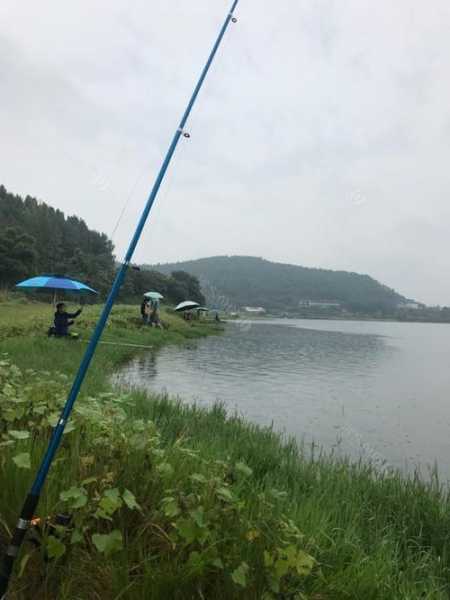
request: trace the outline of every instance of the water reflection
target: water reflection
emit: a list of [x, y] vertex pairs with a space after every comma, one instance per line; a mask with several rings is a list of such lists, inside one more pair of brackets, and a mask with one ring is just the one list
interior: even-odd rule
[[123, 369], [116, 379], [122, 384], [138, 386], [179, 396], [186, 401], [208, 406], [217, 401], [261, 424], [270, 424], [309, 443], [314, 440], [329, 450], [371, 460], [379, 465], [411, 468], [416, 462], [431, 463], [436, 458], [440, 459], [441, 472], [448, 473], [446, 442], [450, 413], [447, 407], [447, 391], [450, 387], [449, 371], [445, 363], [445, 377], [436, 362], [446, 362], [446, 351], [450, 350], [447, 329], [428, 325], [384, 323], [281, 321], [229, 324], [225, 336], [208, 338], [184, 347], [167, 347], [158, 352], [141, 355]]

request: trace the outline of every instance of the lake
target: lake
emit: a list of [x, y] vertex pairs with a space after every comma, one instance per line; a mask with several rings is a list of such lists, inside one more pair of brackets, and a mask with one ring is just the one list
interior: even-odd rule
[[218, 401], [256, 423], [269, 425], [309, 445], [315, 443], [326, 451], [371, 461], [380, 468], [397, 468], [411, 473], [418, 465], [425, 479], [436, 460], [442, 479], [450, 478], [450, 326], [441, 324], [317, 320], [263, 319], [262, 320], [229, 322], [224, 335], [205, 338], [182, 346], [168, 346], [155, 353], [142, 354], [125, 367], [115, 379], [121, 384], [142, 387], [155, 392], [164, 392], [201, 406], [209, 406]]

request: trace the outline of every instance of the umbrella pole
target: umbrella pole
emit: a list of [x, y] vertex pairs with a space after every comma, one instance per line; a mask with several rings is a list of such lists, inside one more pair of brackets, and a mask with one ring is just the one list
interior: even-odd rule
[[232, 7], [226, 18], [190, 99], [164, 159], [130, 243], [123, 262], [118, 271], [103, 309], [82, 360], [57, 424], [53, 430], [49, 444], [33, 483], [24, 503], [16, 526], [0, 567], [0, 600], [5, 600], [7, 590], [15, 561], [18, 555], [27, 530], [37, 507], [42, 489], [54, 457], [58, 449], [66, 425], [90, 364], [116, 298], [124, 279], [146, 222], [181, 136], [190, 137], [184, 128], [225, 33], [231, 21], [237, 22], [233, 14], [239, 0], [233, 0]]

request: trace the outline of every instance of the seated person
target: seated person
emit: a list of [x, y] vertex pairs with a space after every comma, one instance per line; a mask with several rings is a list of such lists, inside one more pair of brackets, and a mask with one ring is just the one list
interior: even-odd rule
[[150, 315], [150, 324], [152, 327], [156, 327], [162, 329], [164, 328], [160, 319], [158, 307], [154, 307], [151, 312]]
[[82, 307], [77, 312], [71, 313], [66, 312], [65, 305], [62, 301], [56, 304], [56, 310], [54, 318], [54, 326], [50, 328], [48, 334], [58, 336], [69, 336], [69, 327], [74, 323], [73, 319], [80, 315], [82, 311]]

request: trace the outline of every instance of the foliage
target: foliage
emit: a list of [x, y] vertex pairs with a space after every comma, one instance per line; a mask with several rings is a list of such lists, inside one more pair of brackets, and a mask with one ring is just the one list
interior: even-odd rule
[[[354, 312], [387, 308], [391, 309], [401, 302], [405, 301], [404, 297], [368, 276], [350, 272], [325, 270], [272, 262], [259, 258], [243, 256], [219, 256], [171, 264], [152, 266], [166, 275], [175, 269], [181, 269], [199, 278], [205, 291], [211, 290], [225, 297], [228, 304], [227, 309], [245, 306], [261, 306], [273, 310], [283, 310], [298, 309], [300, 301], [332, 301], [340, 303]], [[209, 302], [214, 301], [207, 296]]]
[[[52, 207], [29, 196], [24, 199], [10, 193], [0, 184], [0, 286], [13, 287], [19, 280], [39, 274], [63, 274], [87, 283], [104, 295], [108, 292], [113, 280], [116, 268], [113, 252], [113, 245], [106, 235], [90, 229], [83, 220], [75, 216], [65, 216], [63, 212]], [[183, 300], [191, 299], [203, 304], [204, 298], [201, 293], [198, 280], [187, 273], [178, 272], [169, 277], [157, 272], [136, 271], [130, 268], [120, 294], [122, 300], [141, 299], [144, 292], [155, 290], [163, 294], [168, 302], [177, 303]]]
[[144, 293], [150, 291], [157, 291], [163, 295], [166, 301], [176, 304], [187, 299], [195, 301], [201, 304], [205, 304], [205, 299], [200, 289], [200, 285], [198, 279], [182, 271], [175, 272], [170, 275], [165, 275], [157, 271], [143, 269], [139, 271], [129, 270], [128, 274], [119, 296], [122, 300], [142, 298]]
[[[136, 351], [108, 345], [99, 347], [38, 507], [42, 525], [32, 530], [18, 560], [10, 600], [106, 600], [163, 599], [274, 600], [447, 599], [450, 586], [450, 499], [435, 475], [425, 484], [418, 476], [408, 480], [394, 472], [380, 472], [368, 465], [317, 456], [268, 429], [251, 424], [217, 406], [208, 410], [135, 391], [125, 394], [110, 389], [110, 373]], [[10, 352], [3, 359], [0, 378], [1, 433], [0, 462], [0, 548], [7, 542], [19, 511], [84, 348], [83, 344], [30, 336], [27, 318], [42, 319], [49, 307], [32, 304], [0, 306], [0, 329], [10, 317], [17, 333], [5, 340], [0, 330], [1, 350]], [[135, 326], [135, 308], [117, 307], [105, 336], [110, 340], [149, 343], [154, 347], [211, 331], [206, 324], [191, 326], [175, 315], [166, 314], [171, 326], [168, 332]], [[89, 334], [98, 308], [90, 307], [86, 312]], [[58, 512], [73, 516], [65, 527], [54, 520]], [[17, 465], [20, 454], [28, 456], [31, 469]]]
[[[25, 199], [9, 193], [0, 185], [0, 226], [11, 233], [4, 232], [0, 239], [0, 284], [12, 285], [22, 278], [44, 273], [59, 273], [66, 274], [90, 283], [103, 292], [109, 287], [114, 272], [113, 245], [106, 235], [90, 230], [84, 221], [75, 216], [65, 217], [64, 213], [36, 200], [28, 195]], [[14, 236], [18, 241], [8, 244], [8, 237]], [[16, 261], [16, 265], [11, 265], [3, 259]]]
[[0, 263], [3, 283], [11, 285], [26, 275], [30, 266], [33, 267], [36, 260], [36, 252], [35, 248], [36, 240], [32, 237], [21, 232], [17, 229], [12, 227], [7, 227], [0, 232]]
[[[41, 551], [27, 549], [35, 568], [43, 568], [43, 560], [67, 561], [49, 575], [47, 586], [56, 591], [69, 572], [62, 565], [102, 555], [105, 561], [126, 559], [132, 582], [138, 590], [143, 577], [140, 561], [143, 555], [152, 566], [153, 579], [158, 571], [172, 573], [173, 578], [204, 591], [223, 588], [229, 597], [238, 597], [241, 590], [251, 598], [262, 591], [295, 595], [305, 590], [305, 582], [319, 566], [309, 552], [311, 544], [292, 522], [279, 511], [277, 496], [256, 486], [252, 469], [243, 462], [202, 457], [180, 436], [171, 444], [164, 443], [155, 422], [131, 414], [132, 404], [129, 397], [103, 392], [97, 398], [89, 397], [75, 407], [56, 466], [58, 477], [54, 479], [51, 494], [43, 503], [52, 515], [58, 512], [71, 515], [70, 524], [65, 527], [55, 524], [54, 517], [43, 515], [44, 526], [36, 533]], [[43, 445], [57, 419], [57, 412], [68, 390], [67, 376], [40, 372], [30, 369], [22, 371], [5, 356], [0, 363], [0, 444], [2, 448], [0, 475], [4, 486], [7, 473], [19, 476], [21, 465], [16, 459]], [[134, 476], [139, 468], [139, 478], [126, 477], [133, 485], [133, 491], [124, 485], [125, 468]], [[6, 516], [1, 506], [0, 518], [3, 523]], [[70, 470], [73, 481], [64, 476]]]

